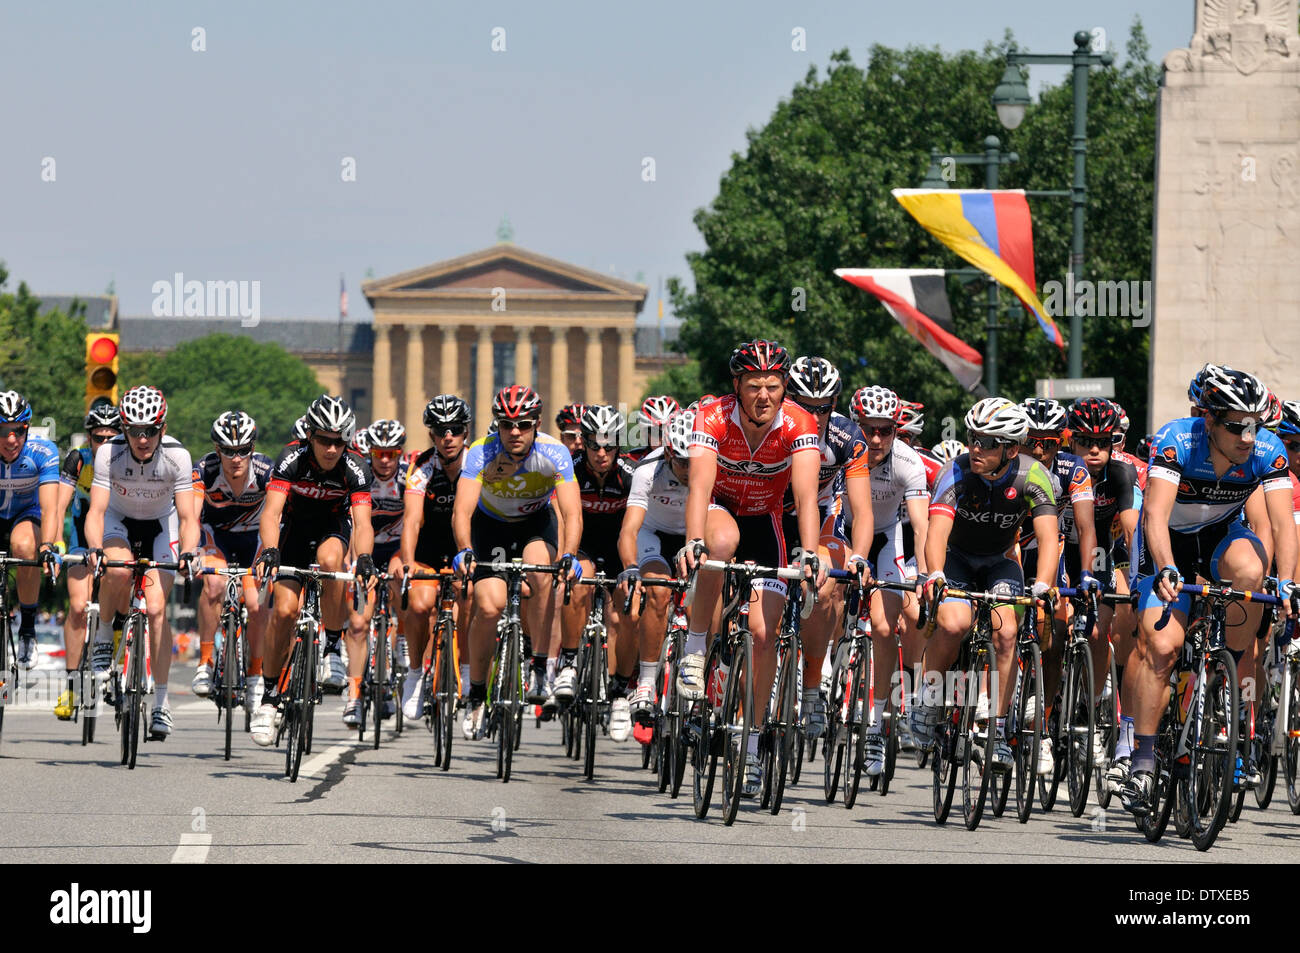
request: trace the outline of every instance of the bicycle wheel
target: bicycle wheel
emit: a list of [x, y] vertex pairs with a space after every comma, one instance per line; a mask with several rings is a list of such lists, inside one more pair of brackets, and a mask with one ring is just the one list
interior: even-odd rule
[[864, 761], [867, 721], [871, 716], [868, 700], [870, 679], [872, 675], [872, 662], [873, 644], [871, 639], [863, 639], [851, 670], [851, 683], [848, 695], [849, 701], [842, 731], [844, 741], [843, 748], [842, 801], [846, 809], [851, 809], [855, 804], [860, 785]]
[[318, 698], [322, 696], [319, 682], [320, 646], [319, 636], [321, 631], [319, 626], [306, 642], [305, 648], [310, 661], [304, 674], [305, 682], [304, 704], [301, 710], [303, 725], [303, 754], [311, 754], [312, 744], [314, 724], [314, 712]]
[[143, 628], [138, 613], [132, 612], [126, 624], [132, 628], [132, 637], [130, 673], [127, 689], [129, 709], [124, 720], [124, 729], [126, 733], [124, 757], [129, 769], [134, 769], [137, 759], [142, 711], [146, 704], [145, 691]]
[[16, 662], [10, 646], [9, 617], [7, 611], [0, 614], [3, 620], [0, 624], [0, 703], [0, 736], [2, 736], [4, 712], [8, 705], [16, 700], [15, 695], [18, 683]]
[[838, 790], [843, 761], [845, 743], [844, 730], [844, 718], [847, 707], [847, 697], [852, 675], [850, 663], [852, 656], [852, 642], [842, 641], [836, 644], [832, 673], [829, 702], [827, 706], [823, 745], [824, 796], [827, 804], [833, 803]]
[[941, 722], [936, 728], [929, 757], [932, 773], [932, 793], [933, 811], [936, 822], [941, 825], [945, 823], [949, 815], [955, 791], [960, 764], [956, 756], [956, 737], [960, 713], [949, 703], [945, 706]]
[[673, 743], [668, 739], [672, 688], [670, 680], [675, 680], [671, 658], [672, 639], [670, 635], [663, 640], [654, 675], [653, 724], [653, 741], [655, 748], [655, 767], [658, 792], [662, 794], [667, 791], [671, 783], [674, 753], [672, 749]]
[[231, 760], [232, 746], [233, 720], [239, 678], [238, 655], [237, 651], [239, 642], [237, 620], [231, 613], [226, 613], [221, 658], [222, 671], [219, 686], [221, 701], [224, 708], [225, 729], [224, 734], [224, 760]]
[[796, 729], [794, 733], [794, 756], [791, 762], [788, 783], [791, 787], [799, 785], [806, 746], [805, 732], [803, 726], [802, 698], [804, 670], [804, 655], [800, 646], [798, 657], [796, 684]]
[[93, 742], [96, 721], [95, 708], [97, 699], [98, 685], [91, 662], [94, 641], [88, 641], [83, 647], [82, 657], [76, 673], [76, 707], [82, 720], [82, 746]]
[[1286, 730], [1283, 736], [1284, 750], [1280, 758], [1287, 791], [1288, 803], [1293, 814], [1300, 815], [1300, 663], [1289, 660], [1283, 670], [1283, 697], [1288, 698], [1286, 724], [1275, 726], [1275, 731]]
[[251, 733], [251, 727], [252, 707], [248, 704], [246, 690], [249, 677], [250, 657], [250, 649], [247, 634], [246, 622], [242, 617], [241, 613], [239, 646], [240, 658], [240, 670], [243, 675], [243, 683], [240, 689], [244, 691], [244, 733]]
[[1247, 786], [1245, 782], [1245, 772], [1252, 760], [1254, 744], [1255, 710], [1254, 703], [1244, 705], [1243, 714], [1244, 725], [1239, 723], [1238, 735], [1237, 758], [1241, 766], [1240, 772], [1234, 771], [1235, 779], [1227, 819], [1227, 823], [1237, 823], [1244, 805]]
[[732, 666], [728, 677], [719, 729], [723, 734], [723, 823], [729, 826], [734, 823], [743, 790], [754, 706], [753, 698], [752, 637], [747, 630], [742, 630], [733, 649]]
[[307, 688], [306, 669], [308, 665], [306, 644], [300, 631], [295, 639], [289, 662], [289, 675], [281, 729], [285, 740], [285, 775], [294, 783], [297, 779], [303, 754], [304, 734], [303, 727], [305, 715], [305, 696]]
[[388, 640], [387, 625], [381, 627], [382, 635], [377, 633], [374, 650], [371, 692], [374, 726], [373, 749], [377, 750], [380, 745], [383, 714], [389, 695], [388, 680], [389, 676], [388, 655], [390, 650]]
[[885, 759], [882, 772], [880, 776], [879, 792], [882, 797], [887, 795], [895, 773], [899, 749], [899, 724], [901, 716], [891, 700], [887, 707], [882, 729], [884, 743]]
[[1206, 851], [1212, 845], [1226, 822], [1236, 774], [1237, 742], [1240, 700], [1235, 661], [1225, 648], [1211, 653], [1201, 674], [1206, 689], [1194, 703], [1188, 719], [1196, 719], [1191, 726], [1192, 762], [1188, 786], [1192, 825], [1191, 838], [1198, 851]]
[[778, 707], [775, 731], [771, 737], [775, 764], [770, 811], [772, 815], [778, 814], [782, 803], [788, 774], [797, 758], [795, 740], [800, 731], [797, 714], [796, 693], [799, 689], [799, 672], [796, 662], [798, 654], [798, 639], [796, 635], [792, 651], [787, 656], [780, 675], [780, 681], [777, 688]]
[[501, 709], [499, 748], [502, 761], [502, 782], [508, 783], [511, 776], [513, 751], [517, 748], [516, 733], [518, 726], [516, 712], [520, 707], [522, 688], [520, 681], [520, 644], [522, 636], [517, 624], [507, 629], [504, 664], [502, 669], [500, 699]]
[[1061, 737], [1060, 717], [1064, 704], [1065, 682], [1065, 674], [1063, 669], [1061, 680], [1051, 706], [1051, 710], [1046, 720], [1045, 736], [1051, 743], [1053, 758], [1052, 770], [1046, 775], [1037, 775], [1038, 798], [1041, 809], [1046, 812], [1052, 810], [1056, 802], [1064, 767], [1066, 746]]
[[1063, 714], [1067, 720], [1066, 731], [1067, 754], [1066, 759], [1067, 784], [1072, 815], [1080, 817], [1085, 809], [1093, 771], [1093, 732], [1095, 728], [1095, 700], [1093, 692], [1093, 667], [1090, 648], [1085, 642], [1070, 648], [1071, 660], [1067, 668], [1066, 704]]
[[1095, 788], [1098, 805], [1103, 812], [1108, 808], [1112, 796], [1106, 780], [1106, 772], [1113, 761], [1118, 739], [1119, 723], [1119, 701], [1118, 674], [1113, 649], [1109, 658], [1109, 671], [1108, 682], [1110, 689], [1109, 699], [1103, 698], [1103, 702], [1096, 707], [1096, 728], [1101, 735], [1104, 758], [1099, 762], [1094, 764], [1094, 774]]
[[[967, 675], [959, 726], [958, 742], [965, 741], [962, 762], [962, 801], [964, 822], [968, 830], [975, 830], [981, 821], [993, 772], [992, 762], [996, 741], [996, 721], [993, 714], [997, 706], [997, 700], [992, 689], [995, 681], [988, 648], [977, 648]], [[982, 737], [975, 717], [980, 686], [989, 685], [990, 716], [985, 724]], [[977, 750], [981, 753], [978, 763], [975, 757]]]
[[[709, 701], [707, 691], [694, 705], [694, 741], [692, 761], [693, 765], [693, 808], [697, 818], [704, 818], [710, 806], [722, 744], [726, 743], [725, 725], [716, 722], [721, 718], [721, 710], [715, 710]], [[704, 671], [706, 685], [711, 685], [715, 677], [715, 669], [720, 663], [721, 646], [724, 636], [719, 635], [714, 638], [707, 656]]]
[[603, 679], [606, 664], [602, 650], [602, 640], [598, 634], [593, 632], [590, 637], [590, 646], [587, 654], [588, 666], [583, 675], [582, 686], [581, 713], [584, 737], [583, 768], [583, 777], [588, 781], [592, 780], [594, 773], [595, 746], [598, 726], [600, 718], [600, 706], [604, 688]]
[[[1043, 693], [1043, 679], [1040, 646], [1035, 641], [1022, 648], [1022, 680], [1017, 700], [1016, 717], [1016, 731], [1014, 739], [1016, 764], [1015, 775], [1017, 818], [1022, 825], [1028, 821], [1033, 809], [1037, 759], [1042, 740], [1045, 736], [1045, 709]], [[1035, 712], [1033, 723], [1029, 723], [1028, 716]]]
[[458, 691], [454, 641], [455, 635], [450, 617], [440, 620], [438, 633], [440, 669], [437, 681], [437, 718], [442, 737], [440, 745], [441, 755], [440, 767], [445, 771], [450, 767], [454, 733], [453, 728]]

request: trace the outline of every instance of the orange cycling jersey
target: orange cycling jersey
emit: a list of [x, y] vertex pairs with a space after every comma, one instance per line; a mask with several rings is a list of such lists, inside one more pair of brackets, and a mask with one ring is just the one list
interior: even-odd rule
[[703, 406], [697, 415], [690, 445], [706, 448], [717, 454], [718, 469], [712, 497], [738, 517], [781, 513], [783, 497], [790, 479], [792, 458], [795, 453], [807, 451], [820, 456], [817, 425], [813, 416], [788, 399], [784, 401], [756, 449], [751, 450], [742, 428], [738, 401], [735, 395], [728, 395]]

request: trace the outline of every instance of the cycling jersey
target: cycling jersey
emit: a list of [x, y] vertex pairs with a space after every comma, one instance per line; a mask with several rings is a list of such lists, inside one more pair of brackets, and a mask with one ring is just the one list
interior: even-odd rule
[[60, 470], [60, 482], [74, 488], [74, 495], [69, 506], [69, 511], [72, 521], [72, 532], [68, 544], [69, 551], [75, 552], [86, 547], [84, 526], [86, 514], [89, 507], [89, 494], [94, 472], [93, 455], [88, 444], [68, 451]]
[[39, 517], [39, 486], [59, 482], [59, 462], [55, 445], [46, 439], [29, 435], [15, 460], [11, 464], [0, 460], [0, 519], [10, 520], [31, 513], [33, 518]]
[[949, 539], [949, 549], [979, 555], [990, 555], [1010, 551], [1016, 541], [1020, 527], [1026, 520], [1045, 515], [1057, 516], [1056, 500], [1051, 480], [1045, 469], [1029, 455], [1022, 453], [1010, 460], [1002, 475], [992, 482], [971, 472], [969, 453], [963, 453], [945, 466], [936, 482], [929, 513], [945, 515], [954, 520]]
[[1289, 472], [1292, 489], [1293, 516], [1295, 523], [1300, 524], [1300, 479], [1297, 478], [1294, 472]]
[[1251, 454], [1244, 464], [1231, 464], [1222, 476], [1216, 476], [1210, 455], [1210, 443], [1203, 417], [1177, 419], [1167, 424], [1155, 435], [1148, 478], [1174, 483], [1178, 489], [1167, 526], [1171, 532], [1191, 533], [1210, 525], [1235, 519], [1256, 486], [1262, 486], [1265, 492], [1291, 486], [1287, 473], [1287, 455], [1279, 439], [1267, 430], [1257, 430]]
[[1112, 450], [1111, 460], [1118, 460], [1130, 464], [1136, 470], [1136, 485], [1141, 488], [1145, 488], [1148, 465], [1147, 461], [1124, 450]]
[[[873, 528], [877, 542], [872, 544], [875, 549], [895, 536], [894, 527], [901, 522], [910, 523], [905, 502], [910, 499], [929, 500], [926, 471], [922, 460], [914, 448], [896, 439], [890, 451], [876, 467], [870, 469]], [[836, 535], [850, 540], [853, 518], [852, 506], [846, 493], [839, 496]]]
[[636, 507], [646, 511], [642, 527], [652, 531], [685, 535], [685, 507], [688, 490], [687, 485], [677, 480], [662, 448], [657, 448], [643, 459], [643, 465], [637, 467], [633, 475], [626, 502], [627, 508]]
[[818, 430], [814, 417], [790, 400], [784, 400], [756, 449], [751, 450], [742, 428], [739, 403], [736, 395], [727, 395], [700, 408], [697, 412], [690, 445], [707, 448], [717, 454], [717, 472], [712, 497], [738, 517], [781, 513], [784, 494], [790, 480], [792, 459], [795, 453], [818, 450]]
[[1121, 512], [1135, 508], [1134, 497], [1137, 475], [1135, 467], [1123, 460], [1112, 458], [1093, 482], [1094, 516], [1098, 545], [1104, 547], [1113, 537], [1123, 535], [1117, 517]]
[[175, 438], [164, 435], [151, 459], [143, 464], [135, 459], [124, 436], [117, 436], [100, 446], [95, 456], [92, 486], [109, 490], [111, 494], [107, 511], [134, 520], [162, 520], [174, 512], [176, 494], [193, 490], [193, 467], [190, 454]]
[[337, 530], [339, 519], [350, 517], [350, 507], [371, 504], [370, 490], [372, 477], [368, 461], [353, 450], [345, 450], [332, 470], [323, 471], [316, 462], [311, 446], [289, 444], [281, 453], [272, 470], [267, 491], [286, 494], [282, 522], [292, 517], [295, 522], [305, 527], [314, 522], [327, 523]]
[[[1059, 524], [1063, 540], [1078, 544], [1077, 528], [1074, 519], [1074, 504], [1093, 501], [1094, 497], [1091, 479], [1086, 466], [1078, 456], [1064, 452], [1057, 452], [1050, 466], [1044, 467], [1051, 481], [1054, 495], [1059, 507]], [[1023, 527], [1020, 542], [1022, 551], [1035, 548], [1037, 543], [1031, 527]]]
[[442, 459], [433, 447], [412, 458], [406, 481], [406, 494], [423, 496], [423, 519], [417, 538], [414, 556], [416, 562], [437, 568], [449, 563], [456, 551], [451, 525], [451, 519], [455, 496], [455, 486], [447, 474]]
[[572, 456], [559, 440], [547, 434], [538, 432], [524, 460], [516, 462], [505, 451], [498, 433], [478, 440], [469, 447], [462, 470], [462, 478], [475, 479], [482, 485], [478, 508], [484, 514], [499, 521], [516, 522], [550, 506], [553, 490], [559, 485], [574, 481]]
[[[920, 459], [925, 469], [927, 482], [927, 489], [933, 493], [935, 482], [939, 474], [946, 464], [924, 446], [916, 445], [916, 446], [904, 444], [914, 451]], [[904, 516], [905, 522], [908, 517]]]
[[[850, 478], [869, 477], [866, 440], [857, 424], [844, 415], [833, 412], [829, 420], [825, 437], [820, 439], [818, 444], [821, 455], [818, 482], [818, 504], [823, 517], [834, 502], [836, 495], [842, 491], [843, 481]], [[785, 513], [792, 514], [796, 511], [791, 488], [787, 485], [783, 503]]]
[[211, 452], [199, 460], [193, 469], [193, 490], [203, 497], [201, 523], [214, 529], [232, 533], [256, 533], [273, 463], [266, 454], [254, 453], [249, 461], [249, 470], [244, 489], [240, 493], [236, 493], [221, 468], [220, 457], [217, 452]]
[[404, 510], [404, 499], [407, 482], [409, 464], [407, 460], [400, 460], [394, 475], [386, 480], [379, 479], [371, 469], [372, 479], [370, 491], [372, 510], [371, 520], [374, 533], [374, 545], [377, 550], [391, 548], [400, 543]]

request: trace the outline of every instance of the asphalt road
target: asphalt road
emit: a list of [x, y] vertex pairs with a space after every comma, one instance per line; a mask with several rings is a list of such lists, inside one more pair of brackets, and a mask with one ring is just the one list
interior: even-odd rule
[[904, 762], [887, 798], [864, 790], [852, 811], [821, 797], [822, 762], [806, 765], [800, 785], [788, 791], [781, 814], [774, 817], [747, 803], [730, 829], [721, 823], [718, 794], [708, 818], [696, 821], [691, 809], [689, 768], [679, 800], [658, 794], [651, 773], [641, 770], [639, 745], [598, 741], [596, 780], [583, 782], [579, 764], [564, 759], [558, 726], [528, 721], [510, 784], [495, 780], [495, 746], [456, 738], [451, 772], [434, 768], [432, 738], [419, 723], [399, 737], [387, 731], [378, 752], [341, 725], [341, 700], [329, 695], [317, 716], [314, 747], [294, 785], [282, 777], [283, 751], [257, 748], [246, 735], [237, 737], [233, 759], [225, 762], [215, 706], [187, 693], [192, 666], [173, 669], [175, 732], [167, 742], [142, 745], [136, 770], [120, 767], [118, 739], [106, 717], [96, 744], [82, 747], [79, 727], [56, 721], [47, 704], [7, 709], [0, 746], [0, 782], [6, 795], [0, 813], [0, 863], [330, 862], [376, 861], [593, 862], [1017, 862], [1262, 863], [1294, 860], [1300, 829], [1281, 790], [1268, 811], [1258, 811], [1250, 794], [1242, 816], [1205, 855], [1171, 832], [1156, 846], [1143, 840], [1115, 800], [1104, 814], [1093, 804], [1077, 819], [1061, 806], [1020, 826], [1011, 812], [968, 833], [961, 824], [959, 789], [953, 817], [944, 828], [933, 823], [929, 775]]

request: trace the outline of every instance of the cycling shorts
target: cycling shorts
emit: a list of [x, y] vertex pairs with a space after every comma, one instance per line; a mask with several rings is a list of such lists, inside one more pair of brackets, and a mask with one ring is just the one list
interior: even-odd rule
[[1011, 596], [1023, 596], [1025, 574], [1019, 562], [1014, 558], [1005, 554], [975, 555], [949, 548], [943, 570], [948, 586], [969, 591], [984, 591]]
[[157, 562], [175, 562], [179, 553], [178, 518], [175, 508], [163, 519], [134, 519], [119, 515], [111, 507], [105, 511], [103, 539], [106, 545], [111, 539], [124, 543], [135, 553], [138, 544], [140, 554]]
[[291, 520], [282, 524], [280, 543], [280, 561], [282, 565], [304, 568], [318, 562], [317, 554], [320, 545], [330, 538], [339, 538], [345, 554], [350, 544], [352, 529], [351, 516], [345, 512], [324, 515], [318, 520], [295, 522]]
[[[1064, 568], [1063, 572], [1064, 586], [1077, 586], [1081, 578], [1081, 559], [1078, 544], [1067, 544], [1063, 557]], [[1104, 565], [1090, 567], [1091, 573], [1099, 582], [1104, 589], [1111, 589], [1113, 582], [1113, 574], [1115, 566], [1112, 553], [1106, 552], [1103, 556]]]
[[[789, 563], [781, 515], [774, 512], [750, 516], [734, 516], [739, 532], [739, 541], [733, 560], [737, 562], [751, 561], [760, 566], [782, 568]], [[787, 593], [787, 586], [784, 580], [772, 578], [755, 579], [753, 589], [772, 592], [784, 597]]]
[[676, 576], [676, 556], [685, 545], [685, 535], [660, 532], [648, 528], [643, 524], [637, 535], [637, 566], [643, 572], [651, 570], [662, 571], [666, 568], [670, 575]]
[[204, 524], [202, 528], [202, 542], [200, 548], [204, 556], [217, 558], [225, 561], [227, 565], [235, 565], [245, 568], [252, 567], [260, 548], [260, 537], [257, 531], [236, 533]]
[[[878, 533], [874, 536], [868, 560], [872, 567], [873, 576], [881, 582], [900, 583], [909, 574], [903, 544], [903, 524], [898, 522], [885, 531]], [[915, 574], [914, 561], [910, 574]]]
[[558, 556], [558, 523], [553, 506], [548, 506], [521, 519], [508, 522], [491, 517], [478, 508], [474, 511], [471, 521], [471, 546], [477, 563], [473, 575], [473, 581], [502, 575], [487, 568], [484, 563], [500, 560], [506, 561], [521, 558], [526, 545], [534, 540], [543, 540]]
[[457, 551], [453, 535], [449, 532], [429, 532], [427, 525], [422, 527], [417, 538], [414, 556], [416, 562], [432, 568], [449, 568]]
[[386, 543], [373, 545], [372, 559], [378, 571], [385, 572], [393, 557], [398, 554], [400, 547], [400, 540]]
[[[36, 541], [40, 541], [39, 533], [40, 511], [39, 506], [33, 506], [10, 518], [0, 518], [0, 552], [11, 552], [10, 538], [13, 527], [22, 522], [31, 522], [35, 525], [33, 531], [36, 535]], [[85, 551], [83, 546], [81, 552]]]
[[[1262, 566], [1268, 567], [1263, 545], [1251, 529], [1239, 520], [1226, 520], [1190, 533], [1169, 532], [1174, 563], [1185, 583], [1194, 583], [1198, 575], [1210, 580], [1219, 580], [1219, 560], [1230, 545], [1240, 539], [1245, 539], [1253, 546]], [[1138, 595], [1138, 611], [1165, 606], [1154, 591], [1155, 574], [1160, 567], [1154, 565], [1146, 548], [1142, 546], [1139, 551], [1138, 579], [1132, 590]], [[1188, 615], [1191, 609], [1191, 595], [1180, 594], [1174, 603], [1174, 609]]]

